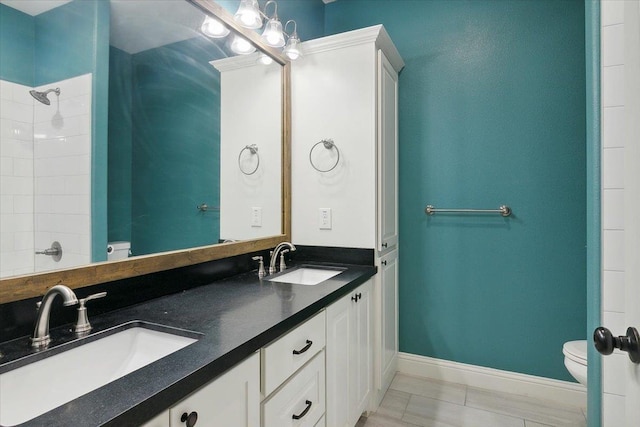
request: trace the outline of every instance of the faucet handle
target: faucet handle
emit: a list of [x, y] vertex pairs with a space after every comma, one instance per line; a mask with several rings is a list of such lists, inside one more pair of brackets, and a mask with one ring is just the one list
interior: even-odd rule
[[279, 267], [281, 272], [284, 271], [287, 267], [285, 261], [285, 254], [291, 251], [288, 249], [283, 249], [280, 253], [280, 263]]
[[79, 299], [79, 301], [80, 305], [84, 307], [84, 304], [89, 301], [91, 300], [105, 297], [107, 294], [107, 292], [102, 292], [94, 294], [93, 294], [86, 297], [82, 299]]
[[263, 257], [261, 256], [255, 256], [251, 258], [253, 259], [251, 260], [257, 261], [259, 262], [258, 273], [259, 278], [261, 278], [265, 276], [266, 274], [264, 266]]
[[85, 305], [88, 301], [104, 297], [107, 295], [107, 291], [94, 294], [90, 295], [82, 299], [79, 299], [78, 316], [74, 330], [77, 336], [82, 336], [89, 332], [92, 328], [88, 319], [87, 309]]

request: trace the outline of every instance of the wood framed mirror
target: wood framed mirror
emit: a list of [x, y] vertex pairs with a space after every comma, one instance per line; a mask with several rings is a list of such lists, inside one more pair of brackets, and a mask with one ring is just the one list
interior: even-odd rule
[[[72, 288], [79, 288], [147, 274], [268, 249], [276, 246], [280, 241], [291, 240], [290, 128], [291, 107], [290, 102], [290, 63], [280, 52], [265, 45], [257, 33], [244, 29], [237, 24], [230, 13], [212, 0], [171, 0], [181, 1], [201, 13], [203, 20], [206, 15], [216, 18], [235, 34], [241, 36], [281, 67], [280, 80], [281, 112], [279, 122], [281, 148], [278, 161], [281, 177], [278, 183], [280, 198], [278, 217], [281, 229], [279, 233], [252, 238], [250, 234], [240, 237], [241, 240], [174, 250], [167, 250], [116, 261], [100, 261], [81, 266], [36, 273], [11, 276], [0, 279], [0, 304], [43, 295], [50, 286], [62, 283]], [[108, 79], [107, 71], [98, 71], [94, 74], [94, 85], [105, 83], [99, 79]], [[92, 244], [92, 250], [103, 250], [105, 241]], [[99, 33], [109, 30], [99, 25], [93, 30]], [[93, 152], [94, 157], [100, 154], [104, 156], [107, 152], [105, 147], [103, 152]], [[235, 236], [226, 236], [220, 232], [219, 241]], [[161, 212], [164, 206], [149, 204]], [[96, 7], [104, 7], [104, 2], [97, 1]], [[237, 168], [238, 159], [234, 157], [233, 161]], [[235, 148], [235, 152], [242, 149], [243, 145]], [[94, 104], [94, 116], [102, 112], [97, 112]], [[92, 210], [97, 206], [92, 200]], [[102, 207], [106, 211], [106, 201]], [[220, 208], [224, 210], [225, 206], [221, 204]], [[96, 231], [97, 224], [91, 230]], [[96, 138], [95, 129], [92, 136]], [[196, 205], [190, 207], [195, 211]], [[152, 3], [147, 0], [141, 3]], [[95, 157], [91, 162], [96, 163]], [[94, 175], [93, 186], [96, 180]]]

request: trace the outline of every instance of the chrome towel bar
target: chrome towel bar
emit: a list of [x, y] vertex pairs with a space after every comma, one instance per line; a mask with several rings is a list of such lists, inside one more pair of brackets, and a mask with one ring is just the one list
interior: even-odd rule
[[436, 213], [455, 213], [468, 214], [478, 213], [482, 214], [489, 213], [498, 213], [504, 217], [507, 217], [511, 215], [512, 211], [510, 207], [506, 205], [502, 205], [497, 209], [454, 209], [436, 208], [431, 205], [427, 205], [424, 212], [428, 215], [432, 215]]

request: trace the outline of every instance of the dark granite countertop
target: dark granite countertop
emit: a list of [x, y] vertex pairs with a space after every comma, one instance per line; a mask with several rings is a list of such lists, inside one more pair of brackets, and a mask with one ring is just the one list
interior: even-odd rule
[[[176, 403], [201, 386], [207, 383], [273, 340], [363, 283], [376, 273], [376, 267], [348, 265], [340, 274], [314, 286], [296, 285], [259, 280], [255, 271], [241, 274], [206, 285], [152, 300], [116, 311], [90, 318], [94, 328], [92, 335], [121, 324], [133, 321], [148, 322], [201, 333], [202, 337], [196, 342], [145, 367], [50, 411], [22, 425], [27, 426], [138, 426]], [[51, 332], [53, 337], [69, 333], [68, 326]], [[28, 346], [28, 336], [11, 344]]]

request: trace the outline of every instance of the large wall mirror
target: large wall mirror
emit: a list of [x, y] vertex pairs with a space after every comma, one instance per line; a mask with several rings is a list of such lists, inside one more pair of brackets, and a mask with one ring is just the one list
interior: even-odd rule
[[[0, 303], [38, 296], [58, 282], [76, 288], [266, 249], [290, 238], [290, 149], [289, 64], [280, 53], [263, 44], [257, 33], [238, 27], [230, 13], [211, 0], [52, 0], [45, 2], [0, 0], [0, 65], [2, 188], [0, 267]], [[230, 31], [228, 35], [213, 37], [202, 30], [206, 17], [215, 18]], [[230, 44], [242, 39], [252, 53], [237, 55]]]

